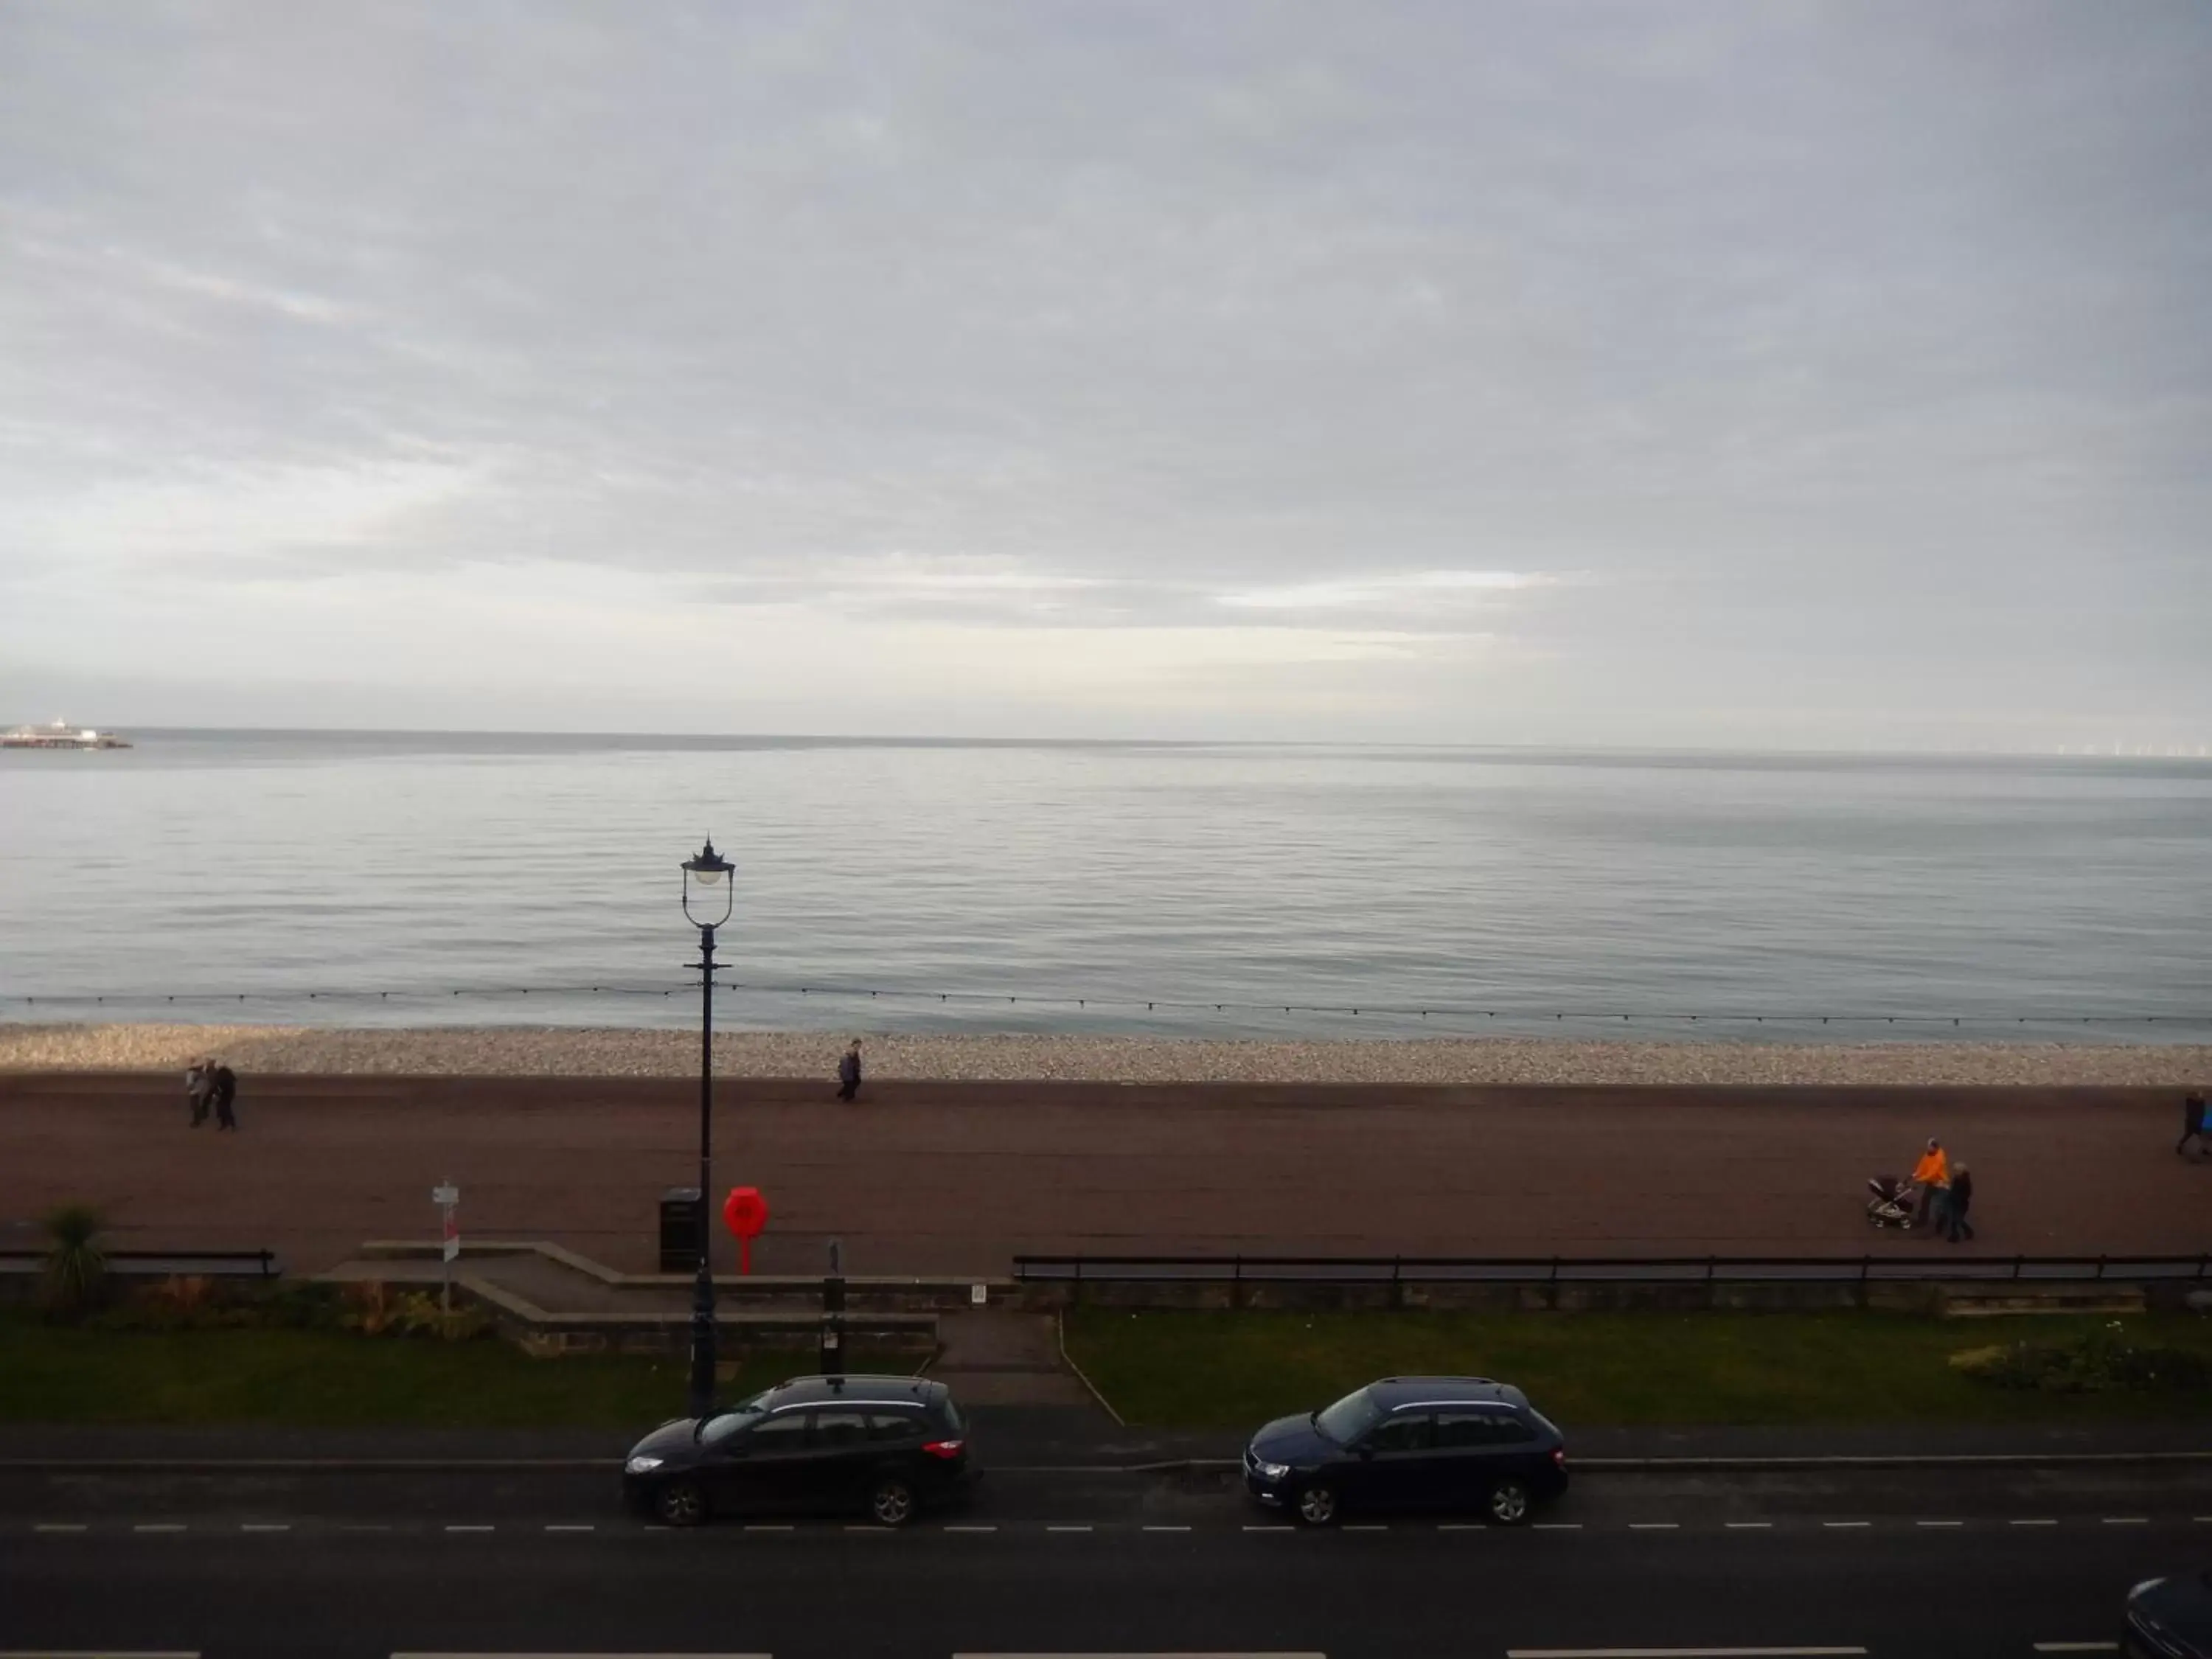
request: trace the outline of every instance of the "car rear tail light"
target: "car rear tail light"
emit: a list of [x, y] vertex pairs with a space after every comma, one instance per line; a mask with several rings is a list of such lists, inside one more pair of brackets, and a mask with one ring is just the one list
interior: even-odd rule
[[1564, 1468], [1566, 1460], [1566, 1454], [1564, 1446], [1553, 1449], [1551, 1456], [1555, 1467]]
[[948, 1461], [958, 1458], [964, 1449], [964, 1438], [951, 1438], [927, 1442], [922, 1449], [926, 1453]]

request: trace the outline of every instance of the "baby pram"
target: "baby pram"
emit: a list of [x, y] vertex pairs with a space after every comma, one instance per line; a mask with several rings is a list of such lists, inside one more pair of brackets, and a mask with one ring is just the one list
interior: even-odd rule
[[1896, 1176], [1885, 1176], [1870, 1178], [1867, 1184], [1872, 1196], [1866, 1207], [1867, 1218], [1876, 1228], [1895, 1227], [1908, 1231], [1921, 1218], [1914, 1204], [1912, 1184]]

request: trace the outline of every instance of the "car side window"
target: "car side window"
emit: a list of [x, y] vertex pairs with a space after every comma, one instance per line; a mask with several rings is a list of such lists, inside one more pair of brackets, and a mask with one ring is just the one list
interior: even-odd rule
[[1431, 1419], [1426, 1413], [1411, 1412], [1395, 1414], [1375, 1427], [1364, 1439], [1364, 1448], [1379, 1453], [1407, 1452], [1427, 1449], [1431, 1443]]
[[1440, 1413], [1437, 1419], [1437, 1444], [1439, 1449], [1464, 1450], [1487, 1449], [1504, 1443], [1515, 1437], [1505, 1431], [1520, 1427], [1512, 1417], [1502, 1413], [1468, 1410]]
[[768, 1418], [732, 1443], [732, 1448], [750, 1454], [786, 1453], [801, 1449], [805, 1444], [807, 1431], [806, 1412], [791, 1411]]
[[832, 1449], [861, 1444], [867, 1438], [868, 1428], [866, 1415], [860, 1411], [840, 1409], [823, 1409], [813, 1413], [814, 1445]]
[[921, 1438], [922, 1425], [920, 1413], [902, 1412], [873, 1415], [869, 1418], [870, 1438], [880, 1442], [917, 1441]]

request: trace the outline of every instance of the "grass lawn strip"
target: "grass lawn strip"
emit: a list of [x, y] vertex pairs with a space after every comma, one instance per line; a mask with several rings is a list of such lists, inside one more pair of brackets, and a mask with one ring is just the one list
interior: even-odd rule
[[[321, 1427], [404, 1426], [638, 1428], [682, 1412], [688, 1364], [678, 1357], [592, 1356], [537, 1360], [495, 1339], [459, 1341], [366, 1337], [343, 1332], [252, 1329], [118, 1332], [48, 1325], [31, 1316], [0, 1316], [0, 1420], [53, 1424], [252, 1424]], [[737, 1380], [720, 1385], [720, 1398], [736, 1399], [813, 1368], [811, 1353], [795, 1352], [745, 1358]], [[910, 1372], [914, 1358], [854, 1354], [854, 1369]]]
[[[2212, 1394], [2051, 1394], [2001, 1389], [1974, 1382], [1950, 1367], [1952, 1353], [1997, 1342], [2063, 1340], [2107, 1322], [2093, 1317], [2044, 1316], [1957, 1320], [1875, 1313], [1543, 1313], [1142, 1311], [1086, 1307], [1069, 1310], [1065, 1328], [1070, 1356], [1128, 1422], [1161, 1427], [1237, 1427], [1319, 1406], [1378, 1376], [1430, 1374], [1480, 1375], [1520, 1384], [1546, 1413], [1569, 1425], [1840, 1425], [1915, 1422], [2028, 1423], [2212, 1419]], [[2212, 1353], [2212, 1319], [2179, 1314], [2124, 1320], [2129, 1339]]]

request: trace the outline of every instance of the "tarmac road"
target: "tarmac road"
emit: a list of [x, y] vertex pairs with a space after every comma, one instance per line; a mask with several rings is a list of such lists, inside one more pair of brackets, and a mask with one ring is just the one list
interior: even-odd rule
[[789, 1659], [1021, 1652], [1290, 1652], [1351, 1656], [1493, 1656], [1544, 1650], [1863, 1648], [1871, 1656], [2037, 1654], [2038, 1644], [2109, 1642], [2129, 1583], [2212, 1559], [2212, 1470], [2173, 1467], [1589, 1477], [1536, 1528], [1513, 1532], [1431, 1517], [1307, 1534], [1249, 1507], [1218, 1478], [995, 1471], [976, 1504], [897, 1534], [832, 1520], [672, 1533], [627, 1520], [612, 1504], [611, 1471], [0, 1474], [0, 1651], [112, 1647], [223, 1656], [434, 1653], [769, 1653]]

